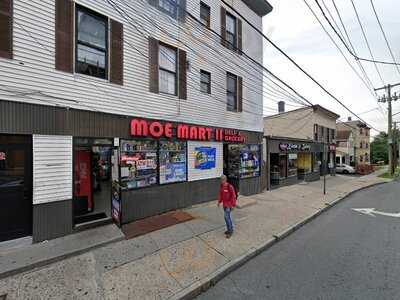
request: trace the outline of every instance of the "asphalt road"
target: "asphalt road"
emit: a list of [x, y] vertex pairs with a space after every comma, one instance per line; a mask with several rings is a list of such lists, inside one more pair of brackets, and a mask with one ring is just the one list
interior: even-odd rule
[[387, 299], [396, 300], [400, 299], [400, 217], [378, 215], [372, 216], [356, 212], [351, 208], [374, 208], [378, 211], [394, 213], [400, 212], [400, 182], [393, 182], [378, 186], [356, 193], [258, 256], [222, 280], [217, 285], [198, 297], [198, 299], [247, 299], [280, 299], [284, 300], [339, 299], [382, 300]]

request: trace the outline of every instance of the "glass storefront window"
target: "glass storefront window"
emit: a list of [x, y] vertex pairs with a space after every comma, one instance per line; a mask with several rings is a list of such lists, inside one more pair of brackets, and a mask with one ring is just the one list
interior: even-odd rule
[[314, 156], [313, 167], [313, 171], [316, 172], [320, 172], [320, 166], [322, 162], [321, 163], [320, 155], [318, 153], [314, 153], [313, 156]]
[[287, 155], [280, 155], [279, 160], [279, 166], [280, 174], [280, 178], [286, 178], [287, 176]]
[[312, 159], [311, 153], [298, 153], [298, 158], [297, 162], [298, 168], [298, 172], [306, 174], [311, 172], [312, 168]]
[[241, 148], [240, 155], [240, 178], [247, 178], [260, 176], [260, 146], [258, 145], [246, 145]]
[[123, 188], [130, 189], [145, 187], [157, 184], [157, 162], [158, 158], [157, 151], [157, 141], [135, 141], [123, 140], [121, 143], [121, 154], [120, 158], [121, 162], [121, 184]]
[[297, 176], [298, 162], [298, 156], [296, 153], [292, 153], [288, 155], [288, 177], [295, 176]]
[[186, 142], [175, 142], [161, 141], [160, 144], [159, 160], [160, 164], [160, 184], [164, 184], [178, 182], [182, 182], [187, 180], [187, 151]]

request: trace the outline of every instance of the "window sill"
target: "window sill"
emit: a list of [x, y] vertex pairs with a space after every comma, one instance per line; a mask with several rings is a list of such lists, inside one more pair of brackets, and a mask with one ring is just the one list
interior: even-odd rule
[[105, 79], [88, 75], [83, 74], [79, 73], [73, 73], [74, 80], [75, 79], [81, 79], [87, 81], [91, 81], [95, 83], [109, 83], [111, 82], [107, 79]]

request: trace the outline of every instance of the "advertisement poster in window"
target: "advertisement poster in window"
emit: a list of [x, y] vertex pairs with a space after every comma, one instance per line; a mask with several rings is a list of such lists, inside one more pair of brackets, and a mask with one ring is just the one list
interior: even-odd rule
[[169, 183], [182, 182], [187, 180], [187, 155], [186, 142], [166, 142], [162, 141], [164, 142], [160, 142], [160, 184], [165, 184]]
[[195, 150], [195, 168], [198, 169], [203, 170], [207, 170], [214, 169], [216, 166], [216, 148], [210, 147], [196, 147]]
[[128, 141], [124, 140], [122, 142], [120, 163], [121, 167], [121, 184], [124, 189], [132, 189], [145, 187], [157, 184], [157, 160], [158, 158], [157, 141]]
[[248, 178], [260, 176], [260, 146], [258, 145], [247, 145], [243, 146], [240, 152], [240, 178]]
[[120, 194], [119, 173], [119, 159], [118, 154], [119, 154], [117, 149], [114, 149], [112, 155], [111, 159], [112, 167], [112, 217], [115, 223], [119, 226], [121, 225], [120, 219], [121, 213], [121, 201]]

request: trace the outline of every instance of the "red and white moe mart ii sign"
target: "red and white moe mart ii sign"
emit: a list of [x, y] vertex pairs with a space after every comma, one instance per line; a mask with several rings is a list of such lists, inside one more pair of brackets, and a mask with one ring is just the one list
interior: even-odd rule
[[175, 137], [182, 140], [213, 141], [212, 140], [224, 142], [241, 143], [245, 143], [245, 137], [240, 131], [232, 129], [213, 128], [209, 127], [191, 125], [179, 123], [177, 124], [167, 122], [151, 121], [140, 119], [132, 119], [130, 128], [132, 136], [141, 137], [166, 138], [171, 138]]

